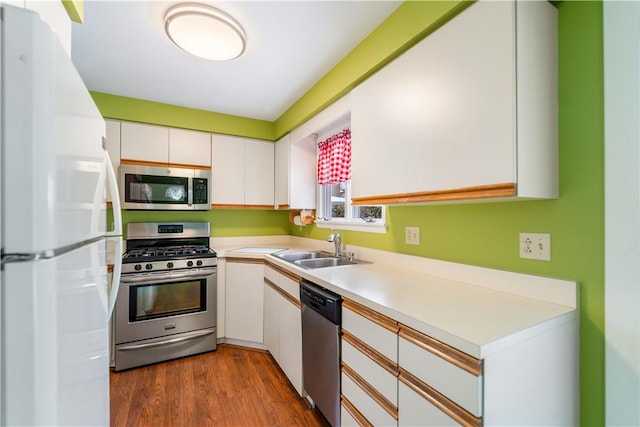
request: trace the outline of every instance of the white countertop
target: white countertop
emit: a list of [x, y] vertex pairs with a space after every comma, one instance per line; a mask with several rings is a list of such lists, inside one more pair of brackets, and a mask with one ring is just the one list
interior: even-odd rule
[[[280, 248], [255, 246], [222, 251], [232, 256], [262, 257], [305, 278], [362, 304], [476, 357], [480, 358], [565, 322], [571, 321], [579, 317], [575, 306], [565, 302], [577, 299], [576, 282], [553, 279], [449, 263], [423, 259], [426, 266], [423, 271], [377, 262], [308, 270], [270, 255]], [[483, 282], [495, 280], [496, 288], [487, 287]], [[389, 257], [402, 260], [403, 255], [386, 253]], [[442, 275], [461, 276], [466, 280], [456, 280]], [[412, 256], [407, 265], [422, 261]], [[505, 285], [498, 282], [503, 282], [514, 287], [503, 292]], [[300, 247], [300, 242], [291, 242], [290, 247]], [[438, 274], [428, 274], [432, 265]], [[478, 283], [472, 282], [476, 276]], [[572, 285], [575, 292], [571, 293]]]

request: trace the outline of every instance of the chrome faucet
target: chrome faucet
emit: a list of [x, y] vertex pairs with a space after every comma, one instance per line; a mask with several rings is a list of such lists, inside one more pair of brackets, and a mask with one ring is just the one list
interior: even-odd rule
[[337, 229], [332, 229], [333, 233], [329, 235], [327, 241], [329, 242], [333, 242], [335, 246], [335, 256], [337, 257], [341, 257], [342, 255], [341, 242], [341, 235], [335, 230]]

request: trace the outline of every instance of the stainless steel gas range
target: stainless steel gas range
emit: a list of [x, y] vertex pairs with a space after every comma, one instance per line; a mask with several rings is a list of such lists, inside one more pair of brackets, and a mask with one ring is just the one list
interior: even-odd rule
[[115, 309], [114, 339], [115, 343], [115, 371], [121, 370], [209, 351], [216, 350], [217, 255], [209, 246], [210, 225], [205, 222], [188, 222], [184, 223], [128, 223], [127, 228], [127, 250], [123, 257], [122, 276]]

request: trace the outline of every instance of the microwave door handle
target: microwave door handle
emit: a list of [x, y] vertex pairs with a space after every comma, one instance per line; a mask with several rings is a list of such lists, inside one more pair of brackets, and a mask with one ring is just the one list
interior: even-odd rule
[[189, 206], [193, 206], [193, 183], [194, 179], [193, 178], [189, 178], [188, 181], [188, 204]]

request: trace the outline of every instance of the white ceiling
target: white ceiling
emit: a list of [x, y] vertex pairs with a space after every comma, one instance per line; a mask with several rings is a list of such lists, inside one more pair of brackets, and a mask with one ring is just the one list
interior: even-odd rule
[[400, 5], [398, 0], [356, 1], [247, 1], [203, 2], [214, 6], [233, 16], [244, 28], [248, 41], [244, 55], [234, 60], [225, 62], [211, 62], [192, 57], [171, 43], [164, 33], [163, 17], [166, 10], [178, 1], [140, 1], [84, 0], [84, 24], [73, 23], [72, 59], [90, 90], [251, 118], [274, 121]]

